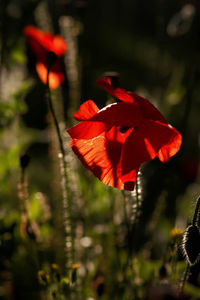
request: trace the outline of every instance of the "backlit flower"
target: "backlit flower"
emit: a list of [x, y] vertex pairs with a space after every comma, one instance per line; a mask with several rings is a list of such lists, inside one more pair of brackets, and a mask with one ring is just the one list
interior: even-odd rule
[[35, 27], [30, 25], [25, 27], [24, 32], [30, 46], [32, 50], [36, 57], [36, 69], [39, 76], [42, 82], [46, 84], [47, 80], [47, 63], [46, 58], [48, 52], [53, 52], [56, 56], [55, 62], [53, 64], [50, 70], [49, 77], [49, 87], [53, 89], [58, 87], [65, 79], [60, 60], [60, 57], [63, 56], [66, 51], [67, 47], [66, 43], [61, 36], [57, 35], [53, 36], [50, 32], [44, 32], [39, 29]]
[[86, 167], [105, 184], [118, 188], [118, 189], [133, 190], [139, 168], [142, 163], [153, 159], [157, 156], [162, 162], [166, 162], [174, 155], [178, 152], [181, 144], [182, 138], [179, 132], [169, 124], [161, 114], [149, 101], [138, 95], [120, 88], [115, 88], [112, 84], [110, 77], [104, 77], [97, 80], [97, 83], [115, 97], [122, 101], [111, 104], [100, 110], [91, 99], [81, 105], [79, 110], [74, 114], [74, 118], [82, 122], [67, 130], [71, 137], [71, 147], [75, 153], [84, 165]]

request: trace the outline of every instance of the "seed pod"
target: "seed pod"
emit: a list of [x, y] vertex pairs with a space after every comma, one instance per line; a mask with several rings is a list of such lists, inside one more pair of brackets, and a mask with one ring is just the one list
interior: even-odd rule
[[22, 169], [28, 168], [27, 167], [29, 164], [30, 160], [30, 156], [29, 155], [25, 153], [26, 154], [22, 154], [20, 157], [20, 165]]
[[48, 67], [49, 71], [55, 62], [57, 58], [57, 55], [52, 51], [48, 51], [46, 55], [46, 59], [47, 69]]

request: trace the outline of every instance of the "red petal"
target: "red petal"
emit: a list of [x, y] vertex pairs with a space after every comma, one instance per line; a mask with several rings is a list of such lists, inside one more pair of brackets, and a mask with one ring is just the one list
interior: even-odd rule
[[107, 131], [114, 126], [128, 127], [132, 127], [138, 126], [144, 122], [144, 120], [141, 115], [139, 110], [138, 110], [137, 106], [132, 103], [126, 103], [120, 102], [122, 103], [115, 103], [107, 106], [92, 117], [90, 120], [82, 122], [68, 130], [68, 132], [72, 138], [81, 139], [90, 139], [95, 137], [102, 133], [103, 131]]
[[47, 51], [51, 51], [55, 53], [56, 55], [60, 56], [64, 54], [66, 52], [67, 46], [66, 42], [64, 41], [62, 37], [58, 35], [54, 36], [50, 33], [44, 32], [37, 28], [33, 26], [26, 26], [24, 30], [25, 35], [27, 38], [31, 48], [36, 55], [38, 59], [44, 62], [46, 61], [46, 53]]
[[150, 160], [156, 156], [151, 156], [147, 150], [143, 135], [142, 134], [140, 128], [135, 128], [125, 142], [122, 154], [122, 180], [124, 184], [129, 183], [135, 183], [136, 181], [138, 171], [141, 164], [142, 163], [146, 161]]
[[166, 162], [179, 151], [182, 141], [182, 137], [181, 135], [175, 128], [168, 124], [164, 124], [159, 122], [160, 121], [150, 121], [151, 124], [149, 124], [146, 136], [154, 150], [160, 161], [165, 162]]
[[[58, 88], [60, 84], [64, 81], [65, 77], [62, 71], [58, 70], [60, 69], [58, 67], [57, 70], [54, 70], [53, 67], [49, 74], [49, 87], [52, 89]], [[47, 83], [47, 69], [45, 65], [43, 63], [39, 62], [36, 65], [36, 69], [39, 76], [42, 82], [45, 84]]]
[[127, 91], [121, 88], [114, 88], [111, 82], [111, 78], [109, 77], [105, 77], [97, 79], [97, 84], [101, 86], [103, 88], [109, 93], [116, 98], [121, 100], [125, 102], [133, 103], [133, 99], [132, 98]]
[[83, 120], [87, 120], [91, 118], [98, 113], [99, 110], [95, 103], [91, 100], [88, 100], [81, 105], [79, 109], [73, 116], [76, 120], [82, 121]]
[[127, 139], [125, 143], [122, 155], [122, 179], [125, 184], [126, 181], [130, 182], [131, 181], [135, 182], [138, 170], [141, 164], [146, 161], [153, 159], [157, 156], [163, 162], [167, 162], [171, 156], [175, 155], [178, 151], [181, 145], [182, 138], [179, 132], [174, 128], [167, 124], [161, 123], [158, 121], [154, 121], [150, 120], [150, 121], [145, 122], [143, 126], [139, 128], [134, 130]]
[[43, 34], [40, 30], [33, 26], [26, 26], [24, 30], [25, 35], [33, 52], [34, 52], [37, 58], [38, 59], [44, 62], [46, 61], [46, 50], [44, 46], [42, 40], [43, 42]]
[[84, 165], [86, 167], [97, 177], [105, 184], [115, 187], [119, 189], [124, 189], [124, 185], [121, 180], [121, 153], [123, 144], [126, 138], [127, 134], [130, 134], [130, 131], [124, 135], [120, 133], [119, 128], [112, 127], [109, 132], [105, 133], [105, 132], [93, 139], [88, 140], [84, 140], [72, 139], [71, 144], [73, 150]]
[[59, 56], [65, 55], [63, 54], [65, 53], [67, 49], [67, 45], [63, 38], [61, 36], [57, 35], [53, 38], [52, 44], [52, 48], [51, 52], [52, 51], [58, 55]]
[[163, 123], [167, 123], [167, 122], [163, 116], [156, 107], [152, 104], [146, 99], [136, 94], [137, 93], [130, 92], [135, 103], [137, 103], [140, 108], [141, 111], [146, 119], [158, 120], [159, 121]]
[[146, 99], [140, 96], [135, 93], [126, 91], [126, 90], [119, 88], [114, 88], [112, 84], [111, 79], [110, 77], [104, 77], [102, 78], [98, 78], [97, 83], [102, 87], [109, 93], [118, 99], [119, 99], [125, 102], [136, 103], [137, 103], [142, 113], [146, 119], [158, 120], [159, 121], [164, 123], [168, 123], [167, 122], [160, 112], [159, 112], [157, 108]]
[[95, 138], [103, 132], [106, 131], [106, 127], [105, 123], [101, 122], [87, 121], [83, 121], [78, 124], [67, 130], [68, 134], [74, 139], [86, 139], [86, 140], [90, 139]]
[[107, 106], [101, 110], [91, 120], [105, 122], [110, 129], [113, 126], [124, 126], [133, 127], [138, 126], [144, 122], [144, 119], [139, 109], [138, 110], [138, 106], [133, 103], [128, 103], [118, 102]]
[[24, 28], [24, 32], [25, 36], [29, 38], [30, 37], [31, 37], [37, 40], [42, 40], [43, 36], [43, 35], [42, 31], [35, 27], [36, 26], [29, 25]]

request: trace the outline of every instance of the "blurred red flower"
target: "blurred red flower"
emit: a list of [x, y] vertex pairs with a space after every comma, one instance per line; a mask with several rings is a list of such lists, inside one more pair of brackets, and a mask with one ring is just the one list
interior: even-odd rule
[[47, 53], [51, 51], [56, 55], [56, 59], [51, 68], [49, 74], [49, 87], [53, 89], [57, 88], [65, 79], [62, 69], [60, 61], [60, 57], [63, 56], [67, 49], [67, 44], [60, 35], [53, 36], [50, 32], [44, 32], [37, 28], [31, 25], [25, 27], [24, 33], [31, 48], [36, 57], [37, 62], [36, 63], [36, 69], [39, 76], [42, 82], [46, 85], [47, 79], [47, 63], [46, 61]]
[[115, 88], [112, 84], [110, 76], [97, 79], [97, 83], [107, 91], [122, 102], [113, 103], [100, 110], [91, 99], [81, 105], [79, 110], [74, 114], [74, 118], [81, 122], [67, 131], [71, 137], [71, 147], [83, 164], [96, 176], [104, 183], [122, 190], [133, 190], [139, 168], [142, 163], [153, 159], [157, 156], [162, 162], [167, 162], [171, 157], [177, 153], [181, 145], [182, 139], [181, 134], [167, 122], [161, 114], [149, 101], [138, 95], [120, 88]]

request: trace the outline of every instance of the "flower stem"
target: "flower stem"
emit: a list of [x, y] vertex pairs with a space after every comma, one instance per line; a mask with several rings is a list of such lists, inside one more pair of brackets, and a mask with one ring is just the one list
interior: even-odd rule
[[190, 267], [190, 266], [188, 262], [185, 270], [183, 279], [181, 283], [180, 292], [183, 293], [184, 288], [188, 275]]
[[25, 180], [25, 174], [24, 169], [21, 169], [20, 184], [19, 182], [18, 189], [18, 194], [20, 209], [20, 219], [21, 217], [20, 224], [20, 230], [22, 234], [22, 235], [26, 235], [25, 229], [27, 222], [27, 202], [27, 190]]
[[123, 208], [124, 220], [128, 228], [128, 223], [127, 208], [127, 201], [126, 196], [124, 191], [122, 189], [121, 193], [122, 191], [123, 199]]
[[67, 178], [67, 167], [65, 159], [65, 152], [62, 138], [59, 126], [57, 119], [52, 102], [50, 89], [49, 86], [49, 74], [50, 68], [48, 68], [47, 77], [47, 99], [50, 111], [52, 115], [55, 126], [59, 144], [60, 152], [58, 155], [60, 161], [61, 181], [62, 190], [63, 202], [63, 217], [64, 221], [65, 237], [65, 247], [66, 263], [66, 267], [67, 273], [68, 273], [71, 267], [71, 266], [74, 262], [74, 243], [72, 231], [71, 210], [71, 201], [69, 195], [68, 197]]
[[193, 218], [192, 224], [193, 224], [194, 227], [197, 223], [198, 225], [198, 222], [200, 218], [200, 196], [197, 200], [195, 211]]
[[27, 221], [27, 220], [29, 217], [29, 199], [28, 186], [28, 182], [26, 174], [26, 169], [29, 163], [30, 158], [28, 154], [22, 154], [20, 157], [20, 163], [21, 171], [19, 187], [19, 192], [18, 194], [20, 202], [20, 207], [22, 219]]
[[138, 177], [137, 175], [135, 186], [135, 199], [136, 203], [135, 218], [136, 222], [137, 222], [139, 210], [139, 200], [138, 185]]
[[137, 223], [138, 221], [139, 216], [140, 212], [141, 204], [141, 173], [139, 170], [138, 173], [135, 184], [135, 188], [133, 192], [132, 190], [130, 197], [131, 201], [131, 217], [130, 215], [131, 223], [132, 225]]

